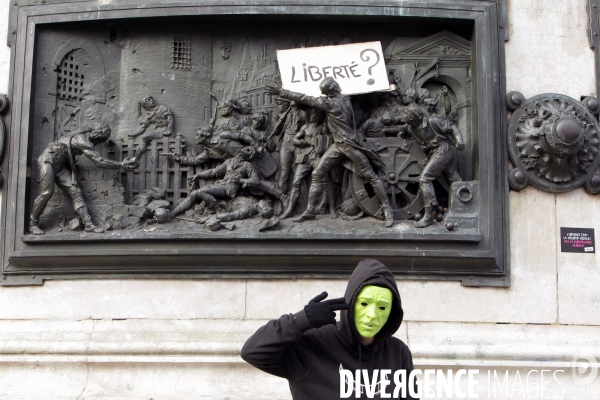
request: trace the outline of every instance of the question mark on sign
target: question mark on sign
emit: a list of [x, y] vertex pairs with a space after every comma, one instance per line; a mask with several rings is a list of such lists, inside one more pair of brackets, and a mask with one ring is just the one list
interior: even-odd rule
[[[372, 75], [372, 69], [378, 64], [380, 60], [380, 56], [378, 52], [371, 48], [363, 50], [360, 54], [360, 57], [362, 61], [367, 62], [371, 61], [369, 55], [365, 55], [365, 53], [370, 51], [376, 54], [377, 59], [375, 63], [373, 65], [369, 66], [368, 71], [369, 75]], [[372, 78], [370, 78], [367, 82], [368, 85], [373, 85], [376, 81]]]

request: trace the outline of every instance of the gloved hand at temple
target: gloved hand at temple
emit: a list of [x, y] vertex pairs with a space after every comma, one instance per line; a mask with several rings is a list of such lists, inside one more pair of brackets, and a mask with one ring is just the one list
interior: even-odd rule
[[331, 324], [336, 324], [335, 315], [336, 317], [335, 310], [347, 310], [349, 307], [344, 298], [340, 298], [323, 301], [329, 295], [326, 291], [311, 300], [304, 308], [307, 317], [313, 328], [318, 328], [324, 325]]

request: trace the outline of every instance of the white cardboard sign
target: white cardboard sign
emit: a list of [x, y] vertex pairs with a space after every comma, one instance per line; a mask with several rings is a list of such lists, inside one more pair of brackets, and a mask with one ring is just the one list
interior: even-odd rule
[[287, 50], [277, 50], [277, 57], [282, 80], [283, 88], [289, 90], [313, 96], [322, 95], [319, 86], [320, 82], [327, 77], [332, 77], [340, 84], [343, 94], [347, 95], [386, 90], [390, 89], [381, 43], [377, 41], [344, 45], [303, 48]]

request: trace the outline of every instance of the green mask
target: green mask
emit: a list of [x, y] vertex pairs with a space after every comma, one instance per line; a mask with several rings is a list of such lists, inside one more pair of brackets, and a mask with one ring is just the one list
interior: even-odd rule
[[390, 289], [369, 285], [362, 288], [355, 300], [354, 307], [354, 320], [355, 326], [359, 334], [364, 338], [372, 338], [380, 331], [387, 321], [391, 311], [393, 296]]

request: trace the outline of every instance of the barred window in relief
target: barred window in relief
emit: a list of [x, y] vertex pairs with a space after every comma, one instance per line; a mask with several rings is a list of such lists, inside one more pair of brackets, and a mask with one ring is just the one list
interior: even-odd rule
[[171, 50], [171, 61], [170, 68], [177, 70], [190, 70], [191, 64], [191, 42], [190, 38], [184, 37], [172, 37]]
[[60, 99], [70, 101], [81, 101], [83, 98], [84, 80], [84, 76], [81, 72], [79, 63], [75, 61], [73, 55], [68, 55], [63, 60], [62, 64], [57, 70], [58, 76], [57, 89], [57, 93]]

